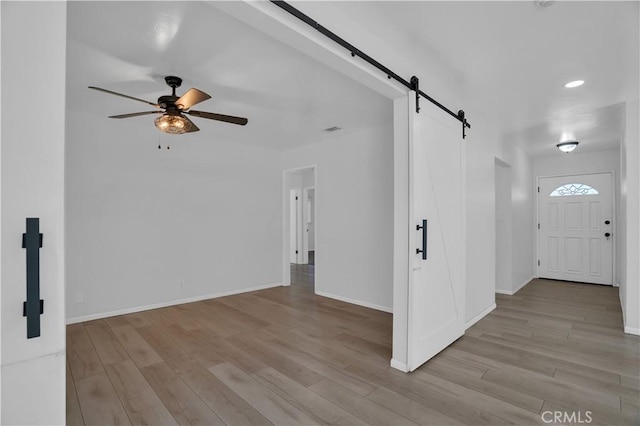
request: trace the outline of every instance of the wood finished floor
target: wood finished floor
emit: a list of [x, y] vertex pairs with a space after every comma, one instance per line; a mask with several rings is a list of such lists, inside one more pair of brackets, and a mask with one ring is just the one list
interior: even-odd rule
[[592, 424], [630, 425], [639, 423], [639, 338], [623, 334], [617, 288], [536, 279], [513, 296], [497, 296], [497, 309], [470, 329], [459, 340], [414, 373], [405, 374], [390, 368], [392, 315], [313, 295], [311, 268], [296, 266], [291, 273], [294, 285], [71, 325], [67, 329], [67, 424], [192, 424], [215, 425], [284, 424], [463, 425], [543, 424], [541, 412], [564, 411], [592, 419]]

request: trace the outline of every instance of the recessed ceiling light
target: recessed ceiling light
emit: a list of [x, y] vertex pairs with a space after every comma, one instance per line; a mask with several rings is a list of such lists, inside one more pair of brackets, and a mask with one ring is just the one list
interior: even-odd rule
[[578, 87], [584, 84], [584, 81], [582, 80], [576, 80], [565, 84], [565, 87], [568, 88], [573, 88]]

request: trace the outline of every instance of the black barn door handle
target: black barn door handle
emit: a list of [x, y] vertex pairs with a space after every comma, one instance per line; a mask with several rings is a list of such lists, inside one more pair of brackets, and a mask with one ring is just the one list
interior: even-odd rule
[[416, 225], [416, 230], [422, 230], [422, 248], [417, 248], [416, 250], [416, 254], [418, 254], [422, 253], [422, 259], [425, 260], [427, 259], [427, 221], [428, 220], [424, 219], [422, 221], [422, 225]]
[[27, 317], [27, 339], [41, 336], [40, 323], [40, 315], [43, 314], [44, 301], [40, 299], [40, 285], [39, 250], [42, 246], [43, 242], [43, 236], [39, 231], [39, 218], [26, 218], [26, 232], [23, 236], [22, 241], [22, 247], [26, 249], [26, 285], [27, 301], [23, 303], [23, 316]]

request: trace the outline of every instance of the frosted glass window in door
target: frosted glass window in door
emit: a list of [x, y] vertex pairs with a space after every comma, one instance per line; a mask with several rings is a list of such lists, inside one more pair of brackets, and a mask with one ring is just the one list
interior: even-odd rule
[[590, 186], [585, 184], [577, 183], [569, 183], [560, 186], [553, 190], [550, 194], [551, 197], [578, 196], [581, 195], [596, 195], [600, 193], [597, 190]]

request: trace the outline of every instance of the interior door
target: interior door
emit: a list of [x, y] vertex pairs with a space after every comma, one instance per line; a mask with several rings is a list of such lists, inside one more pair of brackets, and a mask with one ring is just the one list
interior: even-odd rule
[[543, 178], [539, 179], [538, 205], [539, 209], [538, 251], [539, 255], [538, 277], [546, 278], [609, 285], [613, 284], [613, 218], [612, 173], [593, 174]]
[[290, 231], [289, 235], [290, 241], [290, 263], [301, 263], [301, 259], [300, 252], [302, 244], [301, 242], [302, 237], [299, 231], [300, 227], [302, 213], [301, 210], [301, 191], [298, 187], [294, 189], [290, 189], [289, 198], [289, 215]]
[[[411, 170], [410, 177], [410, 209], [413, 220], [410, 231], [410, 260], [408, 338], [408, 368], [411, 372], [464, 334], [464, 248], [462, 242], [465, 227], [463, 212], [465, 192], [464, 175], [462, 166], [464, 150], [460, 123], [425, 101], [421, 104], [420, 114], [415, 112], [415, 108], [410, 102], [410, 123], [412, 134], [410, 142]], [[424, 223], [427, 230], [418, 228]], [[426, 250], [425, 254], [417, 250]]]

